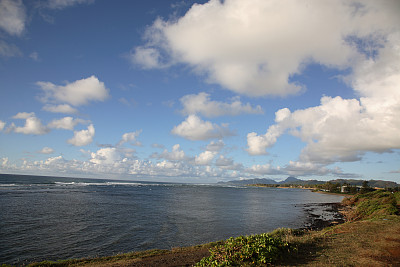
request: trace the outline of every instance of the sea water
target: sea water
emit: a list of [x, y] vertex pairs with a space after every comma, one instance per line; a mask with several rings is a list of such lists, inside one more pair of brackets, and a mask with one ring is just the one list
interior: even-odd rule
[[281, 227], [299, 228], [305, 225], [308, 219], [303, 204], [340, 202], [343, 198], [339, 196], [314, 193], [308, 190], [214, 185], [203, 185], [137, 182], [108, 180], [10, 175], [0, 174], [0, 263], [15, 264], [19, 265], [35, 261], [102, 256], [126, 252], [153, 249], [169, 249], [174, 247], [200, 244], [229, 238], [235, 236], [263, 233]]

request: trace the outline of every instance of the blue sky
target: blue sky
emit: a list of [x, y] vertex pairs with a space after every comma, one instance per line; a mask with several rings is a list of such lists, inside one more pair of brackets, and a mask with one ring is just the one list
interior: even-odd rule
[[0, 0], [0, 172], [102, 178], [201, 183], [254, 178], [284, 179], [289, 175], [304, 179], [329, 180], [339, 178], [392, 180], [400, 183], [400, 17], [399, 1], [285, 1], [259, 0], [166, 1], [46, 0], [40, 1]]

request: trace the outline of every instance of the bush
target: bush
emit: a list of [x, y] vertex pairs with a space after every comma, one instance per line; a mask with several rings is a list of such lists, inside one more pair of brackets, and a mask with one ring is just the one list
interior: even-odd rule
[[356, 216], [358, 219], [367, 218], [372, 218], [387, 215], [393, 215], [398, 213], [397, 204], [397, 195], [390, 192], [385, 191], [381, 190], [375, 191], [362, 194], [358, 194], [351, 199], [346, 201], [347, 203], [351, 203], [356, 206]]
[[225, 243], [210, 249], [211, 256], [202, 259], [196, 266], [233, 266], [254, 265], [258, 265], [272, 263], [281, 258], [283, 254], [292, 250], [287, 242], [283, 242], [281, 238], [273, 236], [269, 234], [259, 234], [261, 235], [242, 236], [235, 238], [231, 238], [225, 241]]

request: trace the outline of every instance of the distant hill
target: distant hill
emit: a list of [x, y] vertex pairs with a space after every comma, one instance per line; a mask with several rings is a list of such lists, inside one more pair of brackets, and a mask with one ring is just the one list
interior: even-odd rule
[[221, 185], [221, 183], [224, 184], [241, 185], [258, 184], [279, 184], [275, 180], [263, 178], [257, 178], [255, 179], [238, 180], [234, 180], [226, 182], [219, 182]]
[[289, 177], [283, 181], [280, 182], [280, 184], [291, 184], [299, 182], [304, 182], [304, 181], [291, 176]]
[[[370, 187], [387, 188], [392, 188], [399, 187], [400, 185], [395, 182], [390, 181], [376, 180], [368, 180], [368, 183]], [[341, 184], [346, 183], [352, 185], [356, 185], [361, 186], [365, 180], [345, 179], [337, 179], [335, 180], [331, 180], [332, 183], [339, 183]]]
[[[268, 184], [272, 185], [281, 184], [281, 185], [286, 184], [307, 185], [325, 184], [328, 181], [310, 180], [303, 180], [290, 176], [283, 181], [278, 182], [272, 179], [263, 178], [259, 178], [243, 180], [234, 180], [226, 182], [219, 182], [220, 184], [243, 185], [264, 184]], [[369, 180], [368, 183], [370, 187], [386, 188], [390, 188], [399, 187], [400, 185], [394, 182], [389, 181], [375, 180]], [[345, 179], [337, 179], [329, 181], [332, 183], [337, 183], [344, 184], [346, 183], [352, 185], [362, 185], [365, 180]]]

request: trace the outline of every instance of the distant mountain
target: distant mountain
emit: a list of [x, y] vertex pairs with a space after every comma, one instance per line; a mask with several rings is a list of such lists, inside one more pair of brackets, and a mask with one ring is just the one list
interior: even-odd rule
[[285, 180], [280, 182], [280, 184], [288, 184], [305, 185], [311, 185], [322, 184], [326, 183], [325, 181], [311, 180], [303, 180], [293, 177], [289, 177]]
[[258, 178], [254, 179], [238, 180], [234, 180], [226, 182], [219, 182], [219, 183], [237, 185], [241, 185], [258, 184], [279, 184], [275, 180], [263, 178]]
[[289, 177], [283, 181], [279, 182], [281, 184], [295, 184], [299, 182], [305, 182], [305, 181], [298, 179], [294, 177], [291, 176]]

